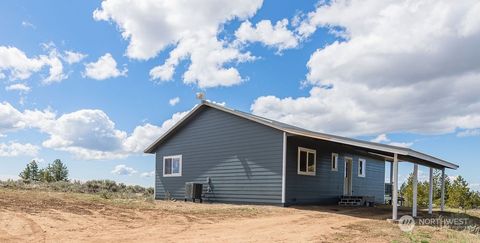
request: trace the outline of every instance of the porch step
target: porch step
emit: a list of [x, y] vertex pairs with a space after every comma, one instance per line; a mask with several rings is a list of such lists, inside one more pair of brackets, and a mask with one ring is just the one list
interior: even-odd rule
[[338, 204], [338, 205], [343, 206], [362, 206], [361, 202], [357, 201], [358, 202], [344, 202], [340, 201]]
[[367, 204], [367, 202], [372, 202], [373, 204], [374, 198], [366, 196], [341, 196], [339, 201], [338, 204], [338, 205], [343, 206], [363, 206]]

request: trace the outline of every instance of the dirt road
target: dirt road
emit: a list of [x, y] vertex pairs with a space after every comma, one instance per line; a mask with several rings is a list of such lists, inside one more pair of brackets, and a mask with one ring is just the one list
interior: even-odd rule
[[367, 228], [362, 228], [363, 225], [381, 227], [386, 224], [384, 217], [388, 217], [388, 211], [367, 208], [359, 209], [328, 207], [310, 207], [286, 208], [263, 206], [245, 206], [218, 204], [198, 204], [179, 202], [161, 202], [149, 203], [145, 202], [104, 200], [85, 195], [71, 195], [63, 193], [56, 193], [21, 191], [9, 191], [1, 190], [0, 195], [0, 242], [113, 242], [314, 242], [359, 241], [388, 242], [402, 233], [389, 223], [385, 232], [381, 232], [377, 235]]

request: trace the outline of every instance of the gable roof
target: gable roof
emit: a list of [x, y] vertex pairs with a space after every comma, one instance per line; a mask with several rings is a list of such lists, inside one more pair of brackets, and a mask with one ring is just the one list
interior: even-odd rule
[[285, 132], [288, 134], [312, 138], [336, 143], [351, 146], [365, 150], [371, 154], [383, 157], [387, 160], [392, 160], [393, 154], [397, 154], [401, 160], [414, 162], [428, 166], [439, 168], [444, 168], [457, 169], [459, 166], [455, 164], [435, 157], [430, 155], [413, 150], [413, 149], [377, 143], [344, 137], [330, 134], [315, 132], [298, 127], [273, 120], [233, 109], [206, 101], [202, 101], [202, 103], [196, 106], [158, 139], [143, 152], [148, 153], [155, 153], [155, 151], [161, 143], [165, 141], [171, 134], [202, 109], [208, 107], [232, 114], [239, 117]]

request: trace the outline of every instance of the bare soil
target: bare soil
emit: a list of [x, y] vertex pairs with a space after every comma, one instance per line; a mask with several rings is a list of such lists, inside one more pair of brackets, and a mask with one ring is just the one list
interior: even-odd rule
[[200, 204], [177, 202], [103, 199], [93, 195], [20, 190], [0, 189], [0, 242], [442, 242], [480, 242], [478, 235], [441, 228], [423, 226], [415, 228], [414, 233], [403, 233], [397, 226], [385, 221], [391, 214], [388, 208], [349, 208], [318, 206], [281, 208], [282, 207], [215, 204]]

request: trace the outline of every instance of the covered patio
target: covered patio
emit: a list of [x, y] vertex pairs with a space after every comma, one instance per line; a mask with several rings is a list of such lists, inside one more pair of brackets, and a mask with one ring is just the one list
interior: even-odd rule
[[390, 171], [390, 183], [392, 186], [392, 220], [398, 220], [398, 166], [400, 162], [408, 162], [413, 163], [413, 189], [412, 216], [417, 218], [418, 212], [417, 194], [418, 176], [418, 167], [420, 164], [429, 168], [429, 178], [428, 182], [429, 186], [429, 192], [428, 213], [432, 215], [433, 207], [433, 170], [438, 168], [441, 172], [441, 176], [440, 178], [441, 184], [440, 209], [443, 213], [445, 206], [445, 169], [451, 169], [456, 170], [459, 166], [455, 164], [409, 149], [409, 151], [401, 151], [393, 153], [393, 156], [384, 153], [379, 155], [384, 156], [385, 160], [391, 162]]
[[[400, 162], [408, 162], [413, 164], [413, 194], [412, 217], [418, 217], [417, 191], [418, 179], [418, 165], [429, 167], [429, 194], [428, 213], [432, 215], [433, 207], [433, 170], [437, 169], [441, 170], [441, 194], [440, 211], [444, 211], [445, 205], [445, 170], [450, 169], [455, 170], [459, 168], [459, 165], [413, 150], [413, 149], [383, 144], [370, 142], [338, 136], [289, 128], [283, 129], [287, 134], [307, 137], [332, 142], [356, 151], [363, 154], [369, 154], [384, 159], [385, 163], [390, 163], [390, 183], [392, 186], [392, 215], [391, 220], [395, 221], [398, 220], [398, 208], [399, 190], [398, 178], [399, 171], [398, 167]], [[284, 141], [287, 140], [285, 136]]]

